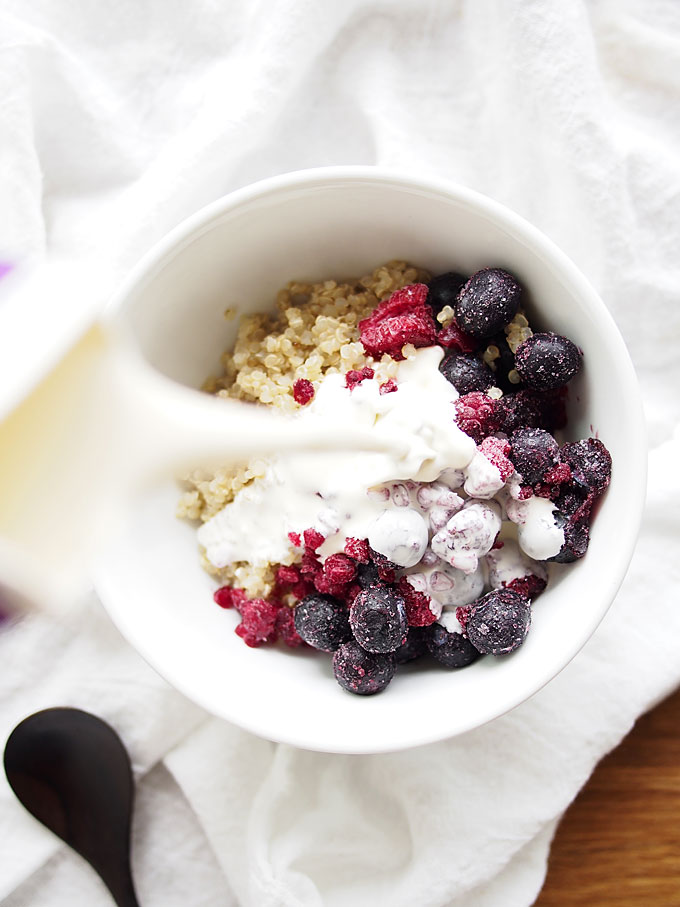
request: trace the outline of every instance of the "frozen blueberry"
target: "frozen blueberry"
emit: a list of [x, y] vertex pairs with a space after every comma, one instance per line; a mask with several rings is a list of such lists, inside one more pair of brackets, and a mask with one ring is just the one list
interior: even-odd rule
[[563, 528], [565, 539], [564, 543], [558, 554], [547, 560], [559, 563], [570, 563], [583, 557], [587, 550], [589, 542], [589, 527], [587, 515], [580, 519], [569, 518], [557, 511], [555, 515], [555, 522]]
[[522, 288], [513, 275], [506, 271], [496, 268], [486, 268], [474, 273], [459, 293], [454, 310], [456, 319], [461, 329], [471, 336], [478, 338], [488, 338], [502, 330], [505, 325], [509, 323], [518, 311], [522, 294]]
[[538, 427], [551, 431], [565, 427], [567, 421], [565, 400], [566, 394], [566, 388], [562, 387], [557, 390], [542, 392], [529, 389], [522, 389], [514, 393], [507, 394], [497, 401], [497, 420], [500, 430], [509, 435], [519, 428]]
[[300, 637], [311, 646], [323, 651], [334, 651], [342, 643], [351, 638], [351, 632], [348, 619], [348, 612], [346, 606], [339, 600], [331, 596], [322, 594], [312, 593], [301, 600], [295, 608], [294, 622], [296, 630]]
[[510, 457], [517, 470], [521, 474], [524, 484], [531, 485], [541, 482], [546, 471], [552, 467], [557, 461], [560, 446], [550, 433], [542, 429], [536, 428], [524, 428], [514, 431], [510, 439], [511, 447]]
[[460, 290], [467, 280], [467, 277], [457, 272], [448, 272], [434, 277], [430, 283], [428, 293], [427, 302], [431, 307], [435, 318], [446, 305], [454, 308], [457, 297]]
[[380, 583], [380, 578], [378, 570], [378, 566], [374, 563], [369, 563], [365, 564], [359, 564], [357, 568], [357, 581], [362, 588], [365, 589], [373, 585]]
[[489, 389], [494, 383], [494, 376], [491, 370], [483, 361], [473, 354], [459, 353], [455, 352], [446, 356], [440, 364], [439, 369], [444, 376], [456, 389], [462, 395], [477, 391], [483, 392]]
[[466, 628], [470, 641], [479, 652], [496, 656], [510, 653], [523, 643], [528, 632], [531, 620], [531, 604], [525, 597], [515, 592], [504, 589], [489, 592], [472, 604]]
[[409, 627], [406, 640], [394, 653], [395, 660], [397, 665], [403, 664], [414, 660], [424, 654], [426, 650], [426, 641], [423, 627]]
[[515, 367], [522, 381], [529, 387], [539, 391], [553, 390], [569, 382], [580, 370], [582, 355], [577, 346], [567, 338], [557, 334], [548, 332], [534, 334], [518, 346], [515, 355]]
[[439, 623], [434, 623], [424, 629], [426, 647], [428, 651], [436, 661], [448, 668], [461, 668], [470, 664], [479, 657], [479, 652], [464, 634], [459, 632], [451, 632]]
[[338, 683], [349, 692], [362, 695], [369, 695], [379, 692], [389, 684], [395, 672], [395, 662], [393, 654], [379, 654], [366, 652], [357, 642], [351, 640], [341, 645], [333, 655], [333, 670]]
[[607, 487], [610, 482], [612, 462], [610, 453], [602, 442], [595, 438], [588, 438], [577, 442], [570, 442], [563, 445], [560, 452], [562, 461], [569, 465], [573, 476], [589, 488], [600, 493]]
[[406, 641], [407, 621], [404, 599], [390, 587], [383, 585], [369, 587], [358, 594], [351, 606], [349, 619], [351, 629], [357, 642], [369, 652], [379, 653], [393, 652]]

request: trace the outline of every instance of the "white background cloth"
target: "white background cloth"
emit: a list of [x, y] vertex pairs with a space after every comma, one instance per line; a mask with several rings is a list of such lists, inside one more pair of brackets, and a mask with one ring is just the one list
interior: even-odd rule
[[[533, 699], [491, 725], [438, 745], [380, 757], [333, 757], [271, 744], [209, 717], [170, 689], [119, 637], [94, 598], [65, 621], [35, 615], [0, 631], [0, 739], [29, 711], [67, 703], [94, 710], [118, 728], [131, 752], [139, 782], [133, 859], [143, 905], [383, 905], [526, 907], [540, 891], [555, 823], [602, 755], [617, 743], [640, 714], [680, 682], [680, 612], [677, 607], [680, 522], [680, 305], [680, 5], [674, 0], [280, 0], [119, 0], [113, 3], [0, 0], [0, 259], [17, 265], [0, 287], [0, 355], [4, 400], [57, 353], [153, 241], [202, 204], [255, 179], [292, 169], [336, 163], [380, 164], [453, 178], [504, 201], [544, 230], [574, 259], [598, 288], [624, 334], [642, 382], [650, 436], [649, 498], [640, 543], [625, 586], [596, 635], [566, 670]], [[0, 898], [4, 907], [108, 906], [107, 894], [85, 866], [23, 812], [3, 782], [0, 793]]]

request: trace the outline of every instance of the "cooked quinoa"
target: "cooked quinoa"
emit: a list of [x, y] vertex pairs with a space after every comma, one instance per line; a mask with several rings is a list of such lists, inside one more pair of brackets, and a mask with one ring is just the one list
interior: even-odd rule
[[[313, 284], [292, 281], [277, 294], [275, 313], [241, 317], [234, 348], [221, 356], [222, 375], [208, 378], [203, 389], [218, 396], [271, 405], [285, 412], [293, 412], [299, 408], [293, 397], [294, 381], [303, 378], [315, 383], [328, 373], [343, 373], [370, 364], [381, 382], [395, 376], [397, 363], [387, 354], [377, 363], [367, 357], [359, 338], [358, 322], [369, 315], [378, 304], [402, 287], [431, 279], [427, 272], [402, 261], [391, 261], [363, 277], [342, 282], [331, 280]], [[177, 513], [182, 518], [207, 521], [233, 499], [238, 491], [264, 475], [267, 466], [261, 458], [241, 466], [220, 468], [214, 471], [196, 470], [185, 477], [186, 490], [181, 496]], [[254, 566], [243, 561], [218, 570], [203, 556], [203, 567], [221, 581], [244, 589], [250, 597], [266, 597], [273, 588], [273, 570], [270, 565]], [[226, 317], [233, 317], [233, 311], [227, 310]]]

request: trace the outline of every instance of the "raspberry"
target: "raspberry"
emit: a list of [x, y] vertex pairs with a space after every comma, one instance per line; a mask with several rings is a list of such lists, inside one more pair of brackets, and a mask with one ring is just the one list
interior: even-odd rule
[[304, 640], [300, 637], [295, 628], [294, 615], [294, 608], [283, 606], [278, 609], [275, 624], [275, 628], [278, 636], [288, 647], [295, 648], [304, 645]]
[[430, 598], [424, 593], [415, 589], [408, 581], [407, 577], [401, 577], [397, 584], [398, 591], [403, 598], [405, 603], [407, 622], [410, 627], [423, 627], [434, 623], [437, 618], [430, 608]]
[[469, 353], [473, 352], [479, 348], [480, 342], [463, 331], [454, 318], [449, 324], [441, 329], [437, 335], [437, 343], [446, 348], [462, 353]]
[[350, 557], [345, 554], [337, 553], [329, 556], [324, 563], [323, 567], [324, 573], [332, 583], [343, 585], [352, 581], [356, 575], [356, 566]]
[[289, 532], [287, 535], [290, 542], [294, 547], [302, 547], [302, 540], [300, 534], [293, 532]]
[[221, 607], [226, 609], [233, 608], [240, 612], [243, 604], [248, 600], [246, 594], [242, 589], [234, 588], [227, 586], [223, 586], [215, 591], [213, 597], [215, 602]]
[[326, 538], [319, 532], [315, 528], [305, 529], [303, 534], [306, 550], [315, 551], [322, 545]]
[[474, 392], [459, 397], [455, 404], [455, 417], [459, 428], [479, 443], [486, 437], [499, 429], [499, 410], [497, 401], [480, 392]]
[[276, 622], [278, 607], [272, 602], [261, 599], [252, 599], [244, 602], [241, 606], [240, 611], [242, 620], [235, 630], [236, 634], [241, 637], [249, 647], [258, 647], [267, 641], [276, 641]]
[[313, 399], [315, 392], [312, 382], [306, 379], [298, 379], [294, 382], [293, 389], [293, 396], [296, 402], [301, 405], [306, 405]]
[[347, 555], [360, 563], [365, 564], [369, 562], [370, 558], [370, 549], [367, 539], [357, 539], [349, 537], [345, 540], [344, 550]]
[[533, 574], [529, 574], [522, 577], [516, 578], [506, 584], [505, 588], [517, 593], [530, 600], [532, 600], [539, 596], [545, 589], [547, 585], [546, 580]]
[[455, 614], [456, 618], [459, 622], [463, 628], [463, 632], [466, 633], [467, 624], [472, 606], [468, 605], [466, 606], [460, 606], [455, 609]]
[[397, 360], [404, 359], [401, 350], [405, 344], [410, 343], [417, 347], [434, 345], [436, 338], [436, 329], [431, 310], [426, 303], [428, 288], [423, 284], [414, 284], [397, 291], [391, 295], [389, 299], [379, 304], [369, 317], [359, 322], [360, 339], [367, 354], [378, 360], [385, 352]]
[[317, 572], [313, 578], [314, 588], [320, 593], [344, 600], [346, 588], [346, 584], [340, 584], [332, 582], [323, 572]]
[[559, 463], [554, 466], [545, 473], [544, 478], [545, 482], [552, 485], [560, 485], [570, 480], [572, 476], [571, 467], [566, 463]]
[[394, 379], [390, 378], [384, 383], [379, 386], [379, 391], [380, 395], [392, 393], [398, 390], [398, 385]]
[[303, 576], [309, 575], [313, 576], [321, 571], [321, 565], [314, 551], [306, 550], [302, 557], [299, 567], [300, 571]]
[[290, 585], [295, 585], [300, 579], [300, 571], [294, 566], [290, 566], [280, 565], [276, 572], [276, 583], [283, 586]]
[[493, 437], [488, 437], [483, 440], [479, 446], [481, 452], [499, 471], [504, 483], [514, 471], [515, 467], [508, 457], [510, 450], [510, 443], [506, 440]]
[[375, 373], [373, 369], [369, 367], [365, 367], [360, 370], [348, 370], [345, 376], [346, 387], [351, 391], [365, 379], [371, 379], [374, 377]]

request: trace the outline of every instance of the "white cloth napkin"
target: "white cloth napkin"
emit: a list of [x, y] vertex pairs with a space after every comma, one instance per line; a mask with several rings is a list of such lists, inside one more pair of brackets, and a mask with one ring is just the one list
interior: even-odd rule
[[[680, 512], [680, 257], [680, 83], [680, 6], [673, 0], [344, 0], [119, 1], [115, 4], [0, 1], [0, 261], [15, 266], [0, 282], [0, 402], [6, 404], [55, 357], [146, 248], [184, 215], [231, 189], [276, 172], [334, 163], [374, 163], [454, 178], [508, 203], [554, 238], [596, 284], [624, 334], [642, 382], [650, 435], [649, 498], [640, 543], [625, 585], [600, 629], [568, 668], [533, 699], [490, 725], [444, 743], [376, 758], [320, 755], [266, 742], [210, 717], [171, 690], [118, 635], [94, 598], [62, 622], [36, 615], [0, 629], [0, 739], [26, 714], [49, 705], [70, 704], [93, 710], [117, 727], [131, 752], [139, 781], [134, 860], [143, 905], [255, 905], [261, 907], [368, 904], [467, 907], [527, 907], [542, 885], [554, 825], [602, 755], [619, 742], [636, 718], [680, 682], [680, 614], [678, 607]], [[23, 812], [4, 782], [0, 787], [0, 898], [4, 907], [110, 904], [104, 889], [82, 863]]]

